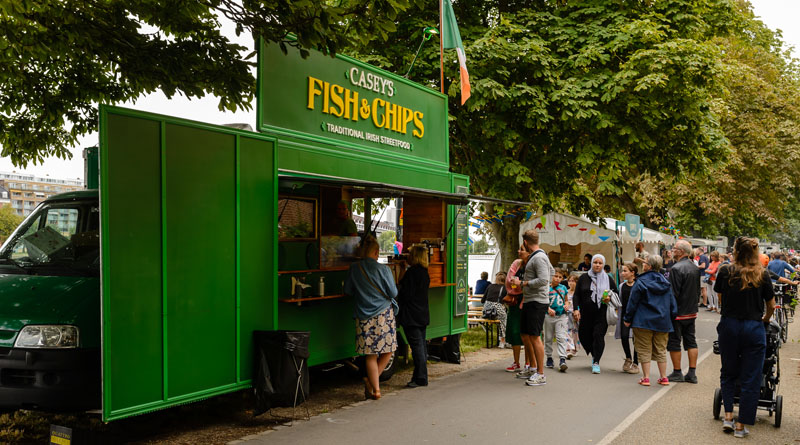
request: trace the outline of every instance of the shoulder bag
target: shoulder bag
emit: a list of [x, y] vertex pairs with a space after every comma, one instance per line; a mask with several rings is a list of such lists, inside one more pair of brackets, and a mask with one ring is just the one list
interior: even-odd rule
[[609, 302], [607, 303], [607, 307], [606, 316], [607, 324], [611, 326], [616, 326], [619, 316], [618, 312], [621, 307], [621, 303], [618, 294], [612, 290], [609, 290]]

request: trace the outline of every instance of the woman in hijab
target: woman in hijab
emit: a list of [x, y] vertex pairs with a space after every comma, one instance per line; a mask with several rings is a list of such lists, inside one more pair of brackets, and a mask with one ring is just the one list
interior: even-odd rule
[[606, 316], [607, 306], [603, 298], [604, 291], [611, 291], [618, 293], [616, 284], [603, 269], [606, 261], [603, 255], [597, 254], [592, 257], [591, 270], [579, 278], [573, 299], [574, 311], [574, 317], [579, 323], [579, 336], [580, 342], [592, 357], [592, 374], [600, 374], [600, 368], [599, 363], [605, 347], [605, 337], [608, 327]]

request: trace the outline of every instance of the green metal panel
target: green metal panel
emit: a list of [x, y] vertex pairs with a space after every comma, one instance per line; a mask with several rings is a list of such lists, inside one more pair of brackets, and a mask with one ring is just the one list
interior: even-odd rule
[[447, 171], [449, 156], [447, 145], [447, 97], [434, 90], [346, 56], [329, 57], [312, 50], [307, 58], [302, 58], [296, 48], [288, 47], [285, 55], [277, 44], [259, 43], [257, 128], [284, 136], [297, 136], [309, 140], [324, 140], [343, 152], [368, 155], [374, 158], [393, 159], [421, 166], [432, 166]]
[[450, 298], [452, 287], [429, 288], [429, 301], [430, 323], [426, 331], [428, 338], [435, 338], [450, 335], [451, 323]]
[[[168, 397], [176, 397], [235, 382], [236, 348], [235, 342], [236, 322], [236, 293], [235, 272], [236, 238], [235, 135], [181, 125], [166, 124], [166, 166], [165, 171], [166, 205], [166, 276], [168, 375]], [[197, 360], [212, 355], [212, 360]], [[198, 372], [198, 365], [202, 366], [202, 372]]]
[[314, 365], [355, 356], [355, 322], [353, 318], [354, 302], [352, 297], [346, 296], [342, 298], [303, 303], [301, 307], [293, 303], [279, 303], [279, 329], [311, 331], [309, 347], [310, 352], [309, 365]]
[[283, 170], [378, 182], [439, 191], [450, 191], [450, 174], [446, 168], [433, 168], [417, 165], [406, 160], [385, 159], [374, 155], [344, 152], [339, 147], [321, 143], [311, 144], [300, 142], [295, 139], [281, 139], [278, 146], [279, 169]]
[[[248, 137], [240, 137], [239, 161], [240, 175], [239, 187], [240, 217], [239, 227], [240, 269], [240, 302], [239, 306], [240, 322], [239, 332], [240, 338], [240, 365], [239, 380], [243, 381], [251, 379], [253, 358], [252, 331], [257, 330], [275, 330], [277, 313], [275, 294], [276, 281], [274, 277], [276, 267], [275, 250], [268, 247], [276, 245], [277, 239], [276, 227], [277, 223], [275, 191], [276, 185], [274, 144]], [[268, 143], [270, 149], [264, 149]]]
[[274, 140], [253, 133], [117, 108], [102, 106], [101, 111], [101, 189], [103, 313], [103, 420], [113, 420], [248, 387], [252, 360], [252, 329], [274, 329], [276, 316], [274, 297], [276, 181]]
[[[104, 417], [108, 418], [112, 407], [131, 407], [144, 406], [162, 400], [162, 341], [161, 210], [160, 123], [153, 120], [111, 113], [101, 108], [101, 211], [103, 323], [103, 397]], [[111, 271], [125, 272], [112, 275]]]

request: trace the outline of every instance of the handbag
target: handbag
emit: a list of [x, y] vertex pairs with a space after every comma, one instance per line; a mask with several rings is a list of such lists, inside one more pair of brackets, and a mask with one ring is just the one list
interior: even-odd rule
[[502, 299], [502, 303], [511, 306], [517, 306], [520, 304], [521, 300], [521, 295], [516, 295], [508, 294]]
[[611, 326], [615, 326], [618, 322], [619, 316], [618, 312], [621, 307], [621, 303], [618, 295], [613, 291], [609, 290], [609, 300], [607, 304], [607, 308], [606, 315], [607, 324]]
[[482, 316], [484, 319], [491, 320], [497, 319], [499, 315], [498, 310], [496, 304], [488, 304], [483, 306]]

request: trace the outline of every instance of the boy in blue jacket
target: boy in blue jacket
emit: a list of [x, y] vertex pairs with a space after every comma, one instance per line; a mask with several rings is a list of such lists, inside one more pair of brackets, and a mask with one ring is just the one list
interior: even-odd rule
[[561, 268], [556, 268], [551, 281], [548, 295], [550, 302], [544, 322], [544, 332], [545, 354], [547, 357], [546, 368], [554, 368], [554, 362], [552, 357], [553, 349], [552, 345], [555, 336], [557, 344], [557, 348], [560, 360], [559, 365], [559, 371], [564, 372], [568, 369], [566, 361], [568, 342], [568, 300], [567, 296], [568, 292], [567, 288], [561, 283], [566, 273]]

